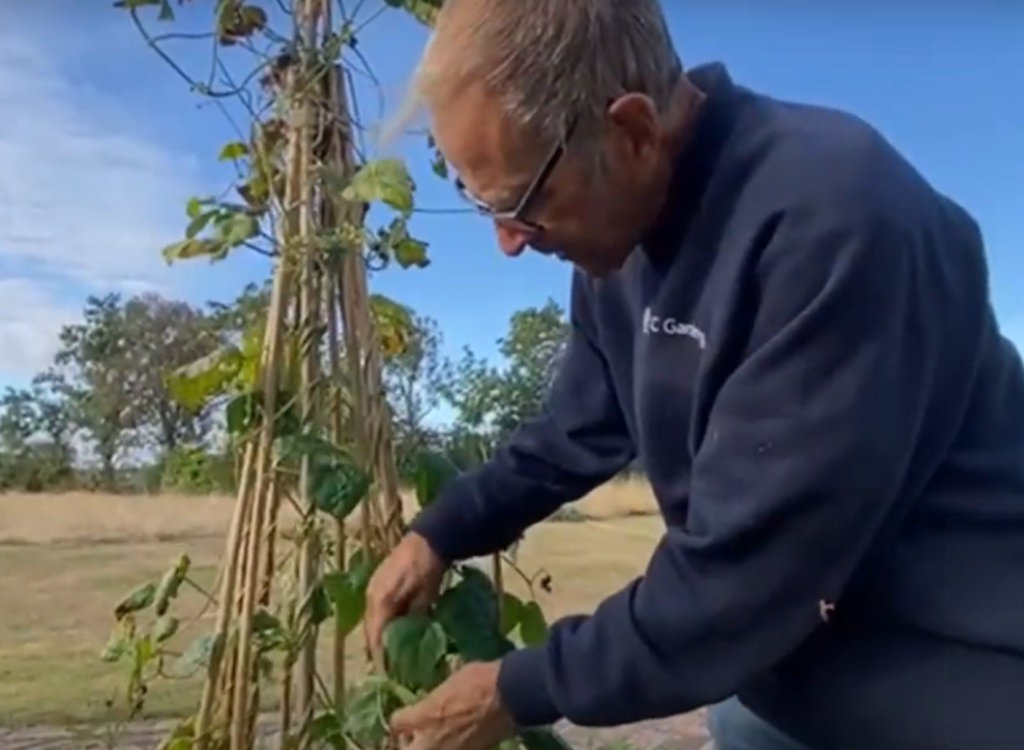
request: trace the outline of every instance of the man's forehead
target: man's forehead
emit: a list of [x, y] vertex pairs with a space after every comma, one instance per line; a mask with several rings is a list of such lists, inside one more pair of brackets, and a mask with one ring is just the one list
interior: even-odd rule
[[488, 101], [483, 97], [467, 92], [433, 114], [434, 135], [445, 156], [467, 188], [474, 196], [494, 205], [516, 200], [528, 186], [537, 167], [537, 155], [508, 124], [493, 98]]

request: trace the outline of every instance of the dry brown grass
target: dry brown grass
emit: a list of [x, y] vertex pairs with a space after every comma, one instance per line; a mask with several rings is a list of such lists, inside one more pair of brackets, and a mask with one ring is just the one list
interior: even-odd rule
[[[0, 727], [43, 722], [95, 721], [110, 716], [104, 702], [123, 681], [123, 668], [99, 662], [98, 656], [112, 625], [112, 608], [117, 599], [140, 582], [159, 575], [184, 550], [194, 561], [193, 573], [201, 586], [212, 584], [232, 503], [228, 498], [106, 496], [73, 493], [50, 496], [0, 495], [0, 665]], [[663, 526], [655, 516], [636, 517], [651, 509], [650, 491], [642, 483], [626, 481], [601, 488], [579, 504], [582, 513], [597, 520], [579, 523], [546, 523], [529, 532], [517, 556], [524, 571], [547, 570], [554, 579], [554, 590], [540, 598], [550, 617], [591, 610], [599, 600], [641, 572]], [[182, 713], [193, 705], [196, 695], [193, 682], [161, 683], [150, 695], [149, 712], [162, 715]], [[203, 601], [197, 593], [185, 593], [179, 603], [181, 616], [198, 613]], [[185, 639], [210, 628], [209, 614], [182, 635]], [[512, 588], [522, 589], [522, 585], [510, 576]]]
[[644, 480], [630, 479], [615, 480], [599, 487], [574, 504], [587, 519], [612, 519], [632, 516], [653, 515], [658, 512], [656, 503], [650, 484]]
[[[95, 543], [156, 542], [216, 536], [226, 533], [233, 506], [233, 498], [224, 496], [146, 495], [113, 495], [79, 492], [35, 494], [11, 493], [0, 495], [0, 544], [15, 545], [64, 544], [87, 541]], [[626, 479], [613, 481], [595, 490], [573, 505], [587, 518], [600, 520], [652, 514], [657, 511], [650, 487], [645, 481]], [[404, 496], [409, 516], [414, 512], [415, 501], [408, 493]]]

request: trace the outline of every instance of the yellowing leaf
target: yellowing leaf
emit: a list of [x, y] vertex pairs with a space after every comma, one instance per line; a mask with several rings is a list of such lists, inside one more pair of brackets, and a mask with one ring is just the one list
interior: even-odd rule
[[403, 161], [399, 159], [387, 158], [369, 162], [356, 172], [347, 186], [342, 192], [342, 197], [348, 201], [369, 203], [382, 202], [406, 215], [412, 213], [415, 184], [409, 174]]
[[219, 160], [226, 161], [241, 159], [249, 154], [249, 148], [247, 144], [241, 141], [233, 141], [224, 145], [219, 154]]
[[161, 252], [168, 265], [178, 260], [182, 260], [205, 256], [215, 260], [223, 259], [228, 249], [221, 240], [193, 238], [173, 243], [165, 247]]
[[191, 197], [186, 205], [186, 212], [188, 217], [194, 220], [201, 214], [204, 203], [199, 197]]
[[374, 328], [379, 340], [382, 354], [386, 357], [396, 356], [406, 350], [413, 325], [412, 317], [408, 308], [382, 295], [375, 294], [370, 297], [370, 310]]
[[176, 370], [166, 377], [166, 383], [169, 391], [174, 399], [187, 409], [198, 412], [211, 398], [223, 394], [245, 364], [243, 355], [234, 346], [224, 346], [198, 360]]
[[396, 261], [404, 268], [416, 267], [421, 268], [428, 266], [430, 262], [427, 253], [427, 243], [410, 237], [404, 239], [395, 245], [393, 249], [393, 254]]

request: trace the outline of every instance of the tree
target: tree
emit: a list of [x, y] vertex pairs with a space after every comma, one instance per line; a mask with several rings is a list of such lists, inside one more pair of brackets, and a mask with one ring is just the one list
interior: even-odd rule
[[55, 397], [45, 376], [36, 376], [30, 388], [8, 389], [0, 400], [0, 487], [9, 487], [33, 491], [47, 489], [58, 483], [66, 484], [73, 474], [73, 453], [70, 443], [70, 416], [63, 400]]
[[133, 371], [133, 346], [128, 330], [124, 324], [124, 311], [120, 295], [111, 294], [101, 297], [91, 296], [87, 299], [82, 322], [66, 326], [59, 332], [60, 347], [56, 355], [53, 381], [68, 403], [73, 424], [89, 443], [99, 460], [102, 482], [109, 489], [116, 487], [116, 462], [119, 455], [133, 443], [141, 414], [135, 399], [137, 373]]
[[441, 400], [441, 389], [445, 381], [450, 378], [448, 364], [441, 355], [442, 335], [435, 320], [422, 316], [413, 316], [406, 342], [402, 350], [386, 358], [383, 364], [384, 383], [393, 419], [397, 458], [400, 465], [406, 465], [411, 457], [435, 441], [435, 435], [426, 427], [425, 420], [437, 407]]
[[36, 428], [52, 448], [61, 465], [70, 472], [74, 462], [74, 451], [71, 443], [74, 430], [73, 417], [64, 394], [66, 386], [58, 375], [50, 369], [39, 374], [33, 379], [31, 392], [36, 414]]
[[498, 341], [500, 353], [505, 360], [503, 368], [496, 368], [467, 348], [444, 388], [445, 397], [456, 410], [456, 432], [488, 436], [493, 442], [507, 436], [523, 422], [540, 413], [554, 377], [569, 336], [570, 327], [562, 308], [551, 299], [545, 305], [518, 310], [510, 317], [508, 333]]
[[25, 452], [38, 429], [38, 417], [33, 393], [29, 390], [8, 387], [0, 400], [0, 446], [6, 454], [19, 455]]
[[185, 302], [168, 300], [152, 293], [130, 299], [123, 307], [122, 319], [129, 341], [127, 355], [131, 384], [137, 411], [133, 423], [143, 431], [140, 439], [153, 442], [164, 453], [172, 451], [182, 445], [202, 442], [206, 434], [210, 414], [209, 409], [192, 409], [173, 398], [167, 384], [168, 375], [178, 368], [209, 354], [219, 346], [219, 338], [215, 323], [200, 311]]
[[563, 310], [554, 300], [548, 300], [544, 306], [524, 309], [512, 314], [508, 334], [499, 341], [499, 351], [508, 363], [502, 377], [502, 393], [501, 406], [496, 419], [497, 426], [503, 432], [507, 432], [539, 413], [556, 374], [559, 363], [570, 334], [570, 327]]
[[256, 326], [260, 326], [265, 318], [269, 304], [271, 291], [269, 282], [259, 283], [247, 283], [233, 301], [226, 303], [212, 301], [208, 303], [209, 317], [214, 328], [227, 340], [238, 343], [247, 331]]

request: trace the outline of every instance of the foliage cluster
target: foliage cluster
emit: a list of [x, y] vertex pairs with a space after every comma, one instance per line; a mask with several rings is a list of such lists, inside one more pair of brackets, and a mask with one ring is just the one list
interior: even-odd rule
[[[215, 394], [195, 401], [179, 401], [177, 383], [202, 370], [207, 361], [244, 339], [244, 332], [265, 313], [269, 294], [266, 286], [250, 285], [233, 300], [198, 306], [152, 294], [126, 298], [115, 295], [88, 299], [80, 321], [65, 326], [55, 361], [26, 387], [8, 388], [0, 398], [0, 490], [51, 491], [94, 488], [130, 492], [170, 490], [180, 493], [233, 492], [233, 458], [226, 428], [227, 397]], [[409, 481], [414, 455], [425, 449], [445, 452], [462, 468], [476, 463], [517, 424], [539, 412], [548, 380], [568, 334], [568, 324], [559, 305], [552, 301], [516, 312], [510, 318], [508, 330], [497, 342], [502, 361], [495, 363], [467, 348], [457, 357], [448, 356], [438, 322], [405, 306], [405, 346], [384, 357], [384, 384], [389, 405], [396, 453], [402, 478]], [[452, 415], [446, 423], [437, 416], [445, 410]], [[77, 345], [82, 341], [99, 342], [87, 347]]]
[[[446, 395], [464, 423], [459, 436], [486, 441], [513, 428], [550, 377], [550, 363], [560, 352], [561, 314], [555, 307], [513, 319], [515, 330], [501, 345], [512, 363], [504, 375], [467, 355], [455, 386], [429, 351], [437, 331], [398, 302], [369, 292], [369, 276], [389, 267], [424, 269], [429, 263], [426, 244], [412, 234], [416, 186], [401, 159], [369, 159], [360, 144], [357, 102], [349, 71], [364, 58], [358, 42], [367, 21], [345, 5], [313, 0], [270, 3], [218, 0], [213, 8], [213, 71], [206, 83], [193, 77], [166, 52], [165, 42], [186, 33], [151, 34], [138, 12], [152, 5], [160, 22], [173, 21], [178, 12], [168, 0], [118, 0], [149, 45], [202, 97], [236, 100], [249, 122], [219, 153], [238, 169], [229, 193], [188, 200], [185, 236], [162, 251], [168, 263], [203, 257], [214, 263], [243, 248], [272, 258], [269, 289], [254, 289], [250, 304], [222, 310], [232, 332], [203, 328], [204, 347], [168, 369], [154, 359], [155, 339], [137, 351], [129, 334], [142, 335], [123, 323], [117, 304], [87, 310], [86, 324], [61, 343], [74, 354], [58, 358], [65, 393], [84, 382], [90, 394], [70, 403], [88, 402], [118, 428], [108, 432], [89, 422], [93, 444], [110, 481], [122, 437], [143, 428], [141, 407], [122, 398], [150, 387], [155, 372], [172, 408], [152, 412], [161, 438], [177, 411], [206, 420], [217, 410], [227, 450], [238, 459], [237, 500], [215, 595], [203, 592], [217, 612], [214, 629], [180, 653], [171, 645], [180, 627], [171, 604], [191, 578], [186, 554], [157, 582], [146, 582], [114, 607], [116, 627], [103, 658], [126, 665], [129, 716], [143, 709], [148, 680], [202, 670], [204, 685], [196, 713], [167, 736], [167, 750], [244, 749], [255, 747], [260, 696], [279, 689], [281, 748], [390, 748], [386, 730], [389, 712], [422, 696], [465, 661], [498, 658], [521, 642], [542, 640], [547, 627], [537, 602], [515, 599], [502, 589], [503, 569], [513, 562], [495, 554], [493, 581], [471, 565], [453, 569], [433, 612], [391, 622], [384, 636], [387, 660], [355, 687], [345, 680], [345, 640], [362, 619], [368, 579], [404, 529], [396, 464], [404, 466], [422, 506], [430, 503], [459, 467], [418, 431], [432, 404], [432, 390]], [[165, 474], [184, 484], [205, 485], [204, 452], [165, 442]], [[430, 24], [441, 0], [387, 0], [383, 3]], [[528, 750], [555, 750], [563, 745], [551, 731], [530, 730], [514, 740]], [[317, 645], [324, 630], [333, 636], [333, 689], [324, 684]], [[230, 48], [259, 61], [255, 69], [238, 83], [222, 56]], [[279, 508], [287, 502], [299, 511], [298, 528], [287, 539], [278, 526]], [[346, 521], [359, 512], [359, 543], [353, 546]], [[274, 31], [275, 20], [287, 20], [292, 33]], [[408, 449], [396, 461], [395, 433]], [[110, 377], [110, 363], [122, 368], [123, 382]], [[383, 210], [387, 218], [377, 224], [371, 210]]]
[[[365, 750], [386, 745], [388, 716], [394, 711], [425, 696], [463, 662], [497, 659], [520, 645], [535, 645], [544, 639], [549, 625], [533, 594], [537, 587], [550, 590], [551, 580], [543, 571], [530, 577], [506, 556], [503, 564], [523, 578], [530, 596], [524, 600], [496, 587], [487, 575], [469, 563], [452, 568], [443, 584], [441, 596], [430, 612], [395, 619], [385, 631], [386, 672], [370, 676], [348, 690], [340, 704], [322, 682], [318, 684], [318, 708], [313, 718], [293, 740], [297, 747]], [[124, 668], [128, 717], [143, 711], [146, 695], [154, 679], [184, 679], [210, 667], [214, 655], [227, 645], [208, 633], [180, 644], [191, 623], [183, 623], [175, 614], [176, 599], [189, 589], [216, 606], [215, 598], [189, 576], [190, 558], [183, 553], [158, 580], [145, 581], [115, 604], [113, 613], [115, 626], [100, 658]], [[343, 568], [327, 571], [297, 609], [261, 607], [253, 615], [253, 631], [261, 679], [271, 686], [284, 664], [294, 663], [310, 629], [327, 626], [344, 637], [359, 628], [364, 614], [366, 585], [378, 561], [360, 549], [351, 554]], [[321, 512], [329, 516], [347, 516], [366, 491], [358, 477], [340, 482], [337, 472], [324, 472], [314, 489]], [[416, 494], [421, 507], [429, 504], [458, 469], [437, 454], [423, 454], [416, 463]], [[568, 750], [555, 733], [538, 729], [525, 732], [515, 741], [526, 750]], [[196, 743], [194, 717], [187, 717], [167, 736], [162, 750], [191, 750]], [[335, 448], [293, 436], [294, 449], [314, 455], [322, 463], [335, 465], [342, 458]], [[210, 736], [211, 745], [219, 748], [227, 738]]]

